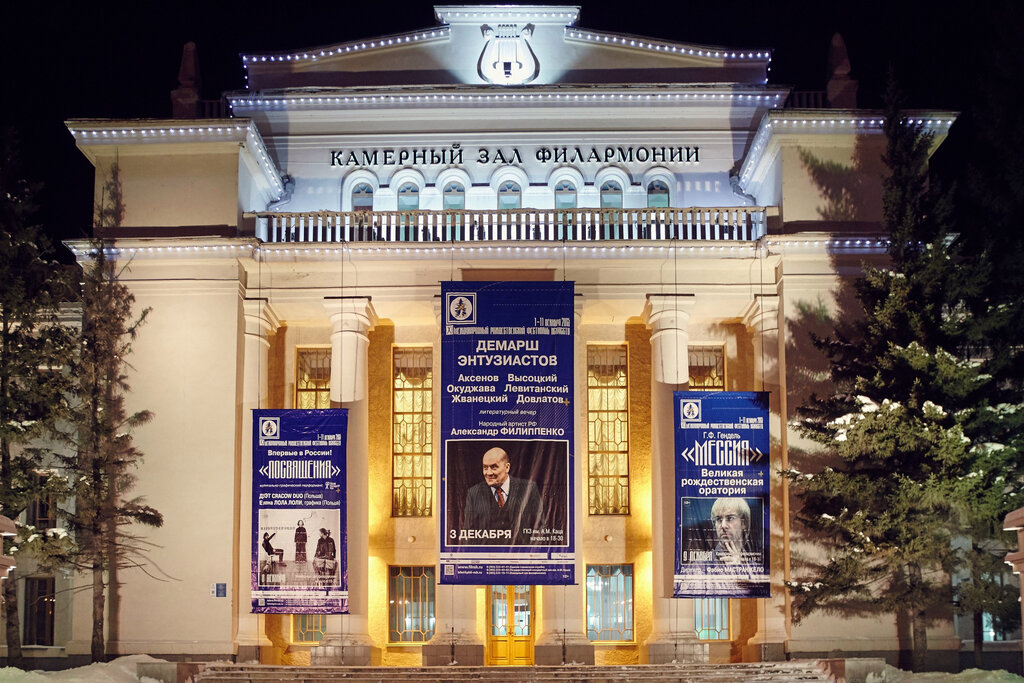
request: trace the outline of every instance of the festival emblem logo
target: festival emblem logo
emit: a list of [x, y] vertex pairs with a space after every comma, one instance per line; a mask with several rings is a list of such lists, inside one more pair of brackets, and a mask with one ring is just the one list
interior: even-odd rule
[[476, 322], [476, 293], [448, 293], [446, 310], [447, 314], [447, 322], [451, 324], [472, 324]]
[[259, 427], [261, 438], [266, 439], [277, 439], [280, 432], [279, 417], [261, 417]]
[[701, 405], [699, 400], [683, 400], [681, 403], [681, 422], [698, 421], [701, 419]]

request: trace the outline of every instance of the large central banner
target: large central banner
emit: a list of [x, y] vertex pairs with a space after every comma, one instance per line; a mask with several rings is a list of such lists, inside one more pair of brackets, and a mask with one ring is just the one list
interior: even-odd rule
[[769, 597], [769, 394], [765, 392], [680, 392], [674, 392], [676, 501], [674, 597], [695, 598], [729, 597], [734, 598]]
[[574, 584], [573, 384], [574, 368], [573, 302], [574, 287], [572, 282], [446, 282], [442, 284], [443, 317], [441, 438], [443, 443], [440, 564], [442, 584]]
[[251, 593], [253, 613], [327, 614], [348, 613], [346, 506], [346, 471], [347, 411], [340, 409], [324, 410], [254, 410], [253, 450]]

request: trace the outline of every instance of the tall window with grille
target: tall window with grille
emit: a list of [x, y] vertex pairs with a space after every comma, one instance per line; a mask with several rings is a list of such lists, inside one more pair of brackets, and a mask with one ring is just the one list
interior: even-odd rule
[[428, 347], [395, 347], [393, 351], [392, 422], [392, 516], [419, 517], [432, 515], [432, 350]]
[[587, 350], [588, 426], [588, 485], [589, 513], [593, 515], [609, 515], [630, 514], [629, 471], [628, 387], [627, 348], [626, 344], [612, 345], [591, 344]]
[[433, 637], [435, 628], [435, 578], [433, 566], [389, 566], [388, 597], [389, 643], [425, 643]]
[[[36, 495], [28, 505], [26, 509], [26, 524], [41, 530], [57, 527], [56, 513], [57, 509], [53, 497], [45, 492]], [[41, 489], [52, 474], [46, 472], [35, 472], [37, 490]]]
[[617, 642], [634, 640], [633, 619], [633, 565], [587, 565], [586, 593], [587, 605], [587, 635], [589, 640]]
[[54, 640], [55, 589], [54, 579], [51, 575], [44, 577], [27, 577], [25, 581], [23, 645], [53, 646]]
[[[726, 387], [724, 347], [720, 344], [695, 344], [689, 346], [688, 356], [689, 376], [689, 389], [699, 391], [724, 391]], [[709, 641], [726, 641], [730, 639], [730, 602], [728, 598], [702, 598], [693, 600], [695, 634], [699, 639]]]
[[321, 409], [330, 408], [331, 349], [328, 347], [296, 348], [295, 383], [295, 409]]

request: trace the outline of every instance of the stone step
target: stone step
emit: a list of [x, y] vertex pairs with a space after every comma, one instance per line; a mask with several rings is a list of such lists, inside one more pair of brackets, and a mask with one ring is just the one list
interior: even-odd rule
[[243, 681], [258, 683], [266, 681], [311, 682], [331, 680], [384, 683], [407, 683], [411, 681], [467, 681], [508, 683], [514, 681], [526, 681], [542, 683], [627, 683], [633, 681], [676, 681], [684, 683], [826, 683], [831, 680], [815, 660], [802, 661], [720, 665], [680, 664], [601, 666], [475, 667], [464, 666], [420, 667], [313, 666], [305, 667], [217, 664], [206, 665], [197, 680], [202, 683], [237, 683]]

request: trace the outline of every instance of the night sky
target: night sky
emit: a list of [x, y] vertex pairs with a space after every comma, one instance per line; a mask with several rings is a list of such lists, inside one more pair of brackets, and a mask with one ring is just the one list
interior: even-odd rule
[[[204, 99], [217, 99], [222, 91], [242, 88], [241, 53], [310, 47], [434, 26], [433, 3], [342, 0], [298, 2], [160, 3], [150, 1], [77, 3], [12, 0], [0, 16], [0, 66], [4, 82], [0, 124], [16, 128], [21, 141], [23, 177], [43, 183], [40, 220], [56, 239], [87, 236], [91, 217], [92, 167], [76, 149], [62, 121], [71, 118], [110, 117], [169, 117], [169, 93], [176, 85], [182, 45], [189, 40], [197, 42]], [[906, 92], [909, 107], [966, 110], [1001, 50], [1021, 51], [1019, 32], [1024, 18], [1024, 3], [979, 1], [942, 10], [942, 3], [800, 1], [783, 3], [709, 0], [702, 2], [582, 2], [581, 27], [732, 48], [770, 48], [774, 50], [770, 81], [804, 90], [824, 90], [828, 47], [833, 33], [840, 32], [846, 41], [855, 78], [860, 81], [859, 106], [878, 107], [890, 67]], [[949, 139], [947, 156], [964, 153], [956, 141], [966, 124], [958, 122]]]

